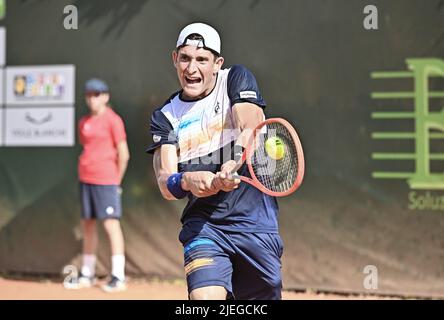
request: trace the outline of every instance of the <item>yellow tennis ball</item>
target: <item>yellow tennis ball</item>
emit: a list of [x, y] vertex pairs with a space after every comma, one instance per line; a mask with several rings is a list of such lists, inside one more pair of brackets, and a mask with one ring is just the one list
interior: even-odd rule
[[285, 149], [284, 144], [283, 144], [281, 139], [277, 137], [271, 137], [266, 140], [265, 145], [265, 149], [267, 153], [271, 158], [275, 160], [279, 160], [283, 158], [285, 154]]

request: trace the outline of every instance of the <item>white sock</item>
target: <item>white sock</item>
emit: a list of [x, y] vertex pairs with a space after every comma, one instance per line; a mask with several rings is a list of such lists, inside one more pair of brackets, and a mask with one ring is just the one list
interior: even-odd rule
[[83, 264], [81, 270], [82, 275], [83, 275], [87, 277], [93, 277], [95, 274], [95, 268], [96, 260], [96, 256], [92, 254], [84, 254], [83, 257]]
[[112, 263], [112, 274], [120, 280], [123, 281], [125, 280], [125, 256], [123, 255], [114, 255], [111, 257]]

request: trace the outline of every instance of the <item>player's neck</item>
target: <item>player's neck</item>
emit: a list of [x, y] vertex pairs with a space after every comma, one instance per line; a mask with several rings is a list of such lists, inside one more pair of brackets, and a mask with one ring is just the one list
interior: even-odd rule
[[102, 106], [96, 110], [92, 111], [91, 110], [91, 115], [93, 116], [97, 116], [101, 115], [106, 111], [107, 105], [104, 105]]

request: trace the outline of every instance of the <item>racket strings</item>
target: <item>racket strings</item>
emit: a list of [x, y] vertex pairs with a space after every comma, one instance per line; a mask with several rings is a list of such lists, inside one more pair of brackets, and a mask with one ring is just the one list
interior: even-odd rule
[[[256, 144], [254, 152], [251, 158], [251, 163], [253, 171], [260, 183], [264, 185], [268, 189], [275, 192], [284, 192], [292, 188], [296, 180], [298, 172], [297, 151], [294, 141], [290, 133], [286, 127], [279, 123], [271, 123], [267, 125], [266, 130], [257, 136]], [[273, 139], [278, 137], [278, 141], [282, 142], [283, 152], [282, 158], [276, 159], [269, 155], [266, 149], [266, 143], [269, 139]]]

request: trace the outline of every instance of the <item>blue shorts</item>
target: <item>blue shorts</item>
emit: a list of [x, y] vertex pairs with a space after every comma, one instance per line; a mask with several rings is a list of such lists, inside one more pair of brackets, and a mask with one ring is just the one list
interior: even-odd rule
[[80, 182], [81, 214], [83, 219], [97, 219], [101, 220], [109, 218], [121, 218], [122, 214], [120, 193], [119, 193], [117, 185], [101, 185], [87, 184]]
[[224, 286], [228, 293], [228, 298], [240, 299], [281, 300], [282, 283], [281, 276], [281, 258], [283, 250], [283, 243], [278, 233], [241, 233], [224, 231], [205, 224], [198, 232], [189, 230], [185, 225], [178, 238], [184, 246], [184, 263], [189, 293], [194, 289], [207, 286]]

